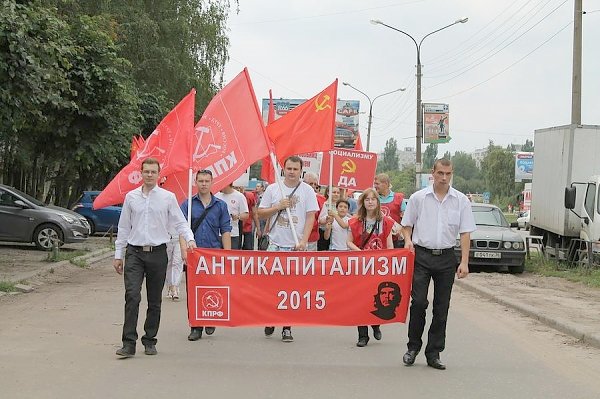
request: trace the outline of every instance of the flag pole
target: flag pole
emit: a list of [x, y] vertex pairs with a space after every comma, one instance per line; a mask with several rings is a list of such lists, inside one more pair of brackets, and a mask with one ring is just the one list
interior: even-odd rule
[[333, 162], [334, 152], [335, 151], [331, 150], [329, 152], [330, 156], [329, 169], [329, 181], [328, 194], [329, 192], [328, 199], [328, 210], [332, 210], [332, 200], [331, 202], [333, 183]]

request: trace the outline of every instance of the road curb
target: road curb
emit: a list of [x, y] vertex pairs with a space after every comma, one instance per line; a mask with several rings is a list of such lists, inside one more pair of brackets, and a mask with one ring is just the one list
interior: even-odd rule
[[561, 332], [570, 335], [579, 340], [595, 347], [600, 348], [600, 334], [593, 331], [587, 331], [586, 328], [571, 321], [567, 320], [551, 315], [539, 313], [539, 309], [505, 298], [499, 296], [493, 291], [473, 282], [464, 280], [456, 280], [455, 284], [466, 290], [474, 292], [481, 296], [498, 303], [518, 311], [529, 317], [536, 319], [544, 324]]
[[[55, 270], [69, 265], [73, 265], [70, 260], [65, 260], [58, 262], [48, 262], [36, 270], [20, 274], [18, 276], [10, 278], [6, 281], [16, 284], [23, 281], [26, 281], [35, 277], [43, 275], [51, 272], [51, 270]], [[88, 266], [112, 256], [114, 252], [114, 250], [108, 247], [99, 249], [72, 259], [76, 261], [85, 261]]]

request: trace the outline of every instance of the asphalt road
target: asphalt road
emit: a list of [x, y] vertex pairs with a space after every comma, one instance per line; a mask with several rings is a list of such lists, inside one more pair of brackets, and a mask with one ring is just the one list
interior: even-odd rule
[[449, 366], [445, 372], [427, 368], [421, 354], [413, 367], [403, 367], [401, 357], [405, 349], [406, 325], [383, 325], [383, 341], [371, 340], [367, 348], [357, 348], [355, 328], [294, 328], [295, 343], [283, 344], [277, 335], [265, 339], [261, 327], [228, 329], [220, 327], [214, 335], [195, 342], [186, 341], [188, 330], [184, 302], [165, 301], [158, 345], [159, 356], [145, 356], [140, 343], [135, 359], [118, 360], [114, 354], [120, 343], [123, 307], [123, 286], [108, 260], [93, 268], [77, 270], [54, 283], [41, 285], [32, 294], [0, 297], [0, 394], [1, 398], [175, 398], [198, 397], [229, 398], [321, 398], [398, 397], [489, 398], [600, 398], [600, 350], [586, 346], [535, 321], [458, 288], [454, 292], [448, 328], [447, 347], [441, 358]]

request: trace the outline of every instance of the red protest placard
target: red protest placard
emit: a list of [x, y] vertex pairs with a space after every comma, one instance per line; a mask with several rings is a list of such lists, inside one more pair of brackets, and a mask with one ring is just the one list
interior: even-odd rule
[[341, 188], [347, 188], [355, 190], [363, 190], [370, 187], [373, 187], [373, 183], [377, 166], [377, 156], [375, 153], [338, 148], [328, 152], [324, 152], [321, 167], [320, 179], [319, 183], [322, 185], [329, 185], [330, 158], [333, 153], [333, 174], [332, 185]]
[[405, 249], [397, 249], [366, 251], [288, 252], [247, 251], [231, 251], [199, 248], [188, 254], [187, 282], [189, 323], [193, 327], [203, 326], [326, 325], [349, 326], [383, 324], [397, 322], [405, 322], [409, 303], [414, 261], [414, 254]]

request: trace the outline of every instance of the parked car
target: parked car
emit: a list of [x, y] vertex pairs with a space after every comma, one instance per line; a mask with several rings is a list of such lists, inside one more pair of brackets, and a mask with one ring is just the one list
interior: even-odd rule
[[[511, 230], [511, 226], [508, 222], [499, 208], [494, 205], [486, 204], [473, 203], [472, 208], [477, 230], [471, 234], [471, 245], [469, 257], [469, 266], [496, 266], [500, 268], [506, 267], [510, 273], [522, 273], [524, 269], [526, 251], [523, 237], [515, 231]], [[455, 249], [457, 257], [460, 258], [460, 242], [458, 238]], [[512, 227], [516, 227], [515, 222]]]
[[110, 206], [95, 210], [91, 207], [95, 199], [100, 193], [100, 191], [84, 191], [83, 193], [71, 209], [86, 218], [90, 226], [91, 235], [97, 232], [106, 232], [112, 230], [116, 232], [122, 208], [122, 205]]
[[521, 229], [522, 228], [526, 230], [529, 230], [530, 212], [528, 211], [524, 211], [521, 216], [517, 218], [517, 229]]
[[33, 242], [40, 249], [48, 250], [52, 248], [55, 242], [58, 246], [68, 243], [81, 242], [88, 238], [90, 231], [90, 226], [85, 218], [70, 210], [63, 208], [46, 204], [12, 187], [0, 184], [0, 241], [21, 242]]

